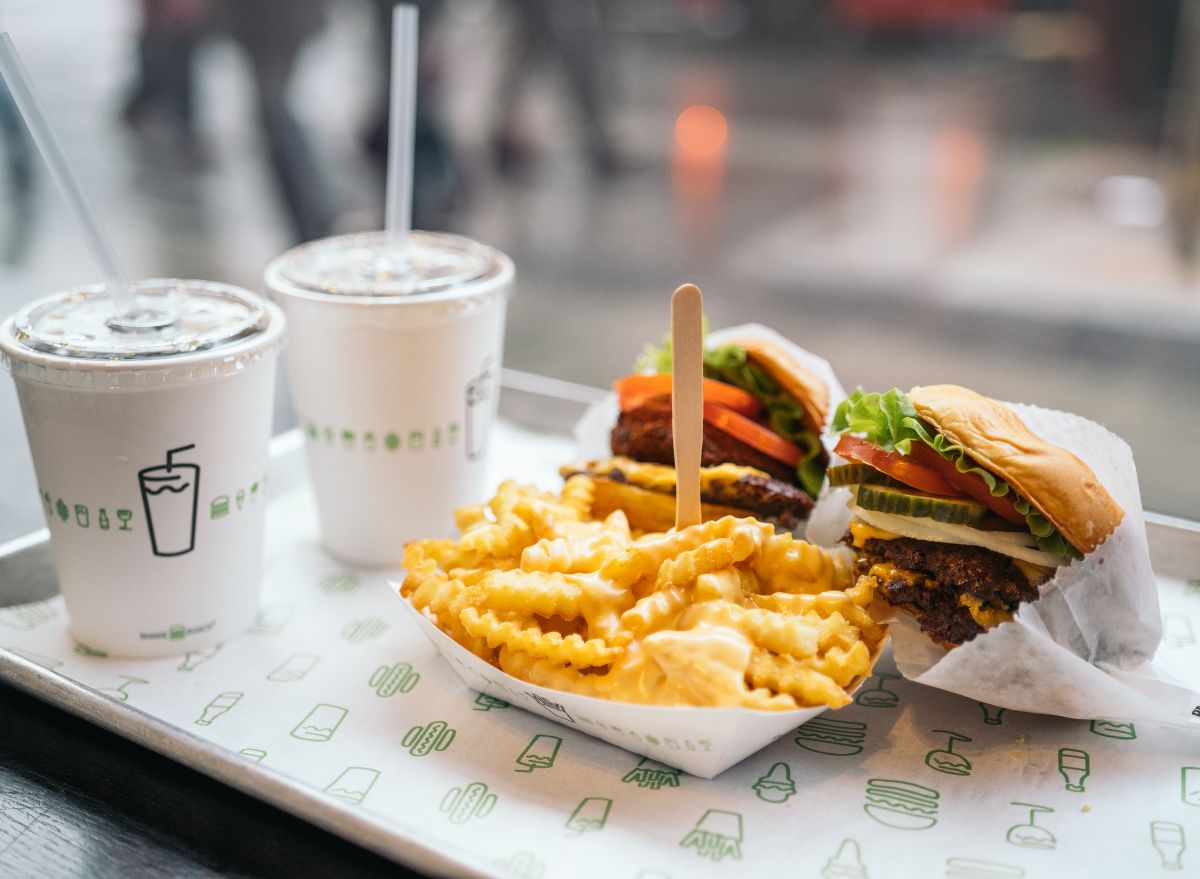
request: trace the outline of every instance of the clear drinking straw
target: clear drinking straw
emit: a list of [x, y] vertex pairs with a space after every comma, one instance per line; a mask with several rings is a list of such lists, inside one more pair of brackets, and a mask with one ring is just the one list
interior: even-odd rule
[[53, 179], [72, 212], [82, 227], [90, 247], [107, 281], [108, 289], [116, 307], [116, 318], [133, 314], [136, 309], [136, 301], [130, 283], [107, 234], [97, 217], [34, 88], [32, 80], [7, 32], [0, 34], [0, 71]]
[[388, 161], [386, 191], [385, 228], [389, 240], [402, 246], [407, 243], [412, 224], [413, 162], [417, 89], [418, 11], [413, 4], [401, 3], [393, 8], [393, 32], [392, 37]]

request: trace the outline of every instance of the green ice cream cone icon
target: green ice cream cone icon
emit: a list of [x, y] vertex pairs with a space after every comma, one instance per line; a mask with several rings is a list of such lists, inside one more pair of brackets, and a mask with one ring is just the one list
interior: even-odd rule
[[796, 793], [796, 786], [792, 778], [788, 764], [783, 762], [777, 762], [770, 769], [767, 774], [757, 779], [753, 786], [757, 796], [761, 800], [773, 803], [783, 803]]
[[835, 855], [826, 862], [821, 873], [821, 879], [868, 879], [867, 869], [862, 863], [860, 847], [858, 842], [851, 838], [846, 838], [841, 842]]
[[593, 797], [587, 797], [580, 802], [566, 822], [566, 827], [577, 835], [581, 835], [586, 832], [602, 830], [606, 825], [612, 805], [612, 800], [607, 798]]
[[728, 857], [738, 861], [742, 858], [741, 845], [743, 838], [741, 814], [726, 811], [710, 809], [706, 811], [702, 817], [680, 843], [680, 847], [694, 849], [699, 856], [710, 859], [718, 863]]
[[515, 761], [517, 765], [516, 772], [531, 772], [536, 769], [552, 767], [562, 742], [561, 737], [545, 734], [538, 734], [533, 737]]
[[449, 820], [454, 823], [465, 823], [474, 818], [485, 818], [494, 808], [497, 802], [497, 795], [489, 793], [487, 785], [481, 782], [473, 782], [462, 788], [453, 788], [446, 793], [439, 806], [439, 810], [446, 814]]
[[680, 787], [680, 770], [660, 763], [648, 757], [642, 757], [636, 766], [627, 773], [621, 779], [623, 783], [635, 783], [638, 787], [657, 790], [665, 786], [672, 787]]

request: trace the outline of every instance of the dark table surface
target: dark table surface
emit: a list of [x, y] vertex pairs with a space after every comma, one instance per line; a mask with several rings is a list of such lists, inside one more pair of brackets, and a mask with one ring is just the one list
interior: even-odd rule
[[352, 876], [356, 879], [411, 877], [419, 875], [183, 766], [6, 685], [0, 684], [0, 875], [6, 879], [67, 876], [102, 877], [295, 877]]

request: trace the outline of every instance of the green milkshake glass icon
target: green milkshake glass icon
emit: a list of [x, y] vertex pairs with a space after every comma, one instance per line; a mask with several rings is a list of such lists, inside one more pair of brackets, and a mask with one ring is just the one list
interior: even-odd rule
[[154, 555], [164, 557], [181, 556], [194, 550], [197, 507], [197, 492], [200, 474], [200, 465], [175, 462], [174, 456], [195, 448], [194, 443], [166, 451], [166, 464], [144, 468], [137, 473]]
[[1061, 748], [1058, 753], [1058, 768], [1065, 782], [1065, 789], [1074, 792], [1085, 792], [1084, 783], [1090, 772], [1090, 755], [1085, 751], [1072, 748]]
[[612, 800], [607, 798], [587, 797], [581, 801], [571, 815], [566, 823], [566, 827], [577, 835], [581, 835], [586, 832], [602, 830], [606, 825], [612, 805]]
[[516, 760], [517, 772], [531, 772], [539, 768], [549, 768], [553, 765], [562, 742], [561, 737], [545, 734], [538, 734], [527, 745]]

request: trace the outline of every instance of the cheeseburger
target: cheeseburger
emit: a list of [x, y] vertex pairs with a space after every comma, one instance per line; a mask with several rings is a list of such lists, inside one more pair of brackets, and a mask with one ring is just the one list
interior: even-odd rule
[[1116, 528], [1124, 514], [1084, 461], [1034, 435], [1011, 408], [959, 386], [939, 385], [878, 394], [857, 390], [835, 411], [832, 428], [840, 437], [834, 451], [850, 463], [829, 469], [830, 484], [850, 488], [852, 518], [844, 540], [856, 550], [858, 575], [871, 578], [878, 597], [913, 615], [926, 635], [946, 647], [957, 645], [1012, 617], [1020, 602], [1037, 600], [1039, 585], [1053, 576], [1058, 568], [1095, 550]]
[[[713, 507], [762, 518], [791, 529], [806, 520], [823, 482], [828, 457], [821, 440], [829, 408], [829, 390], [823, 381], [804, 368], [783, 347], [764, 339], [745, 337], [704, 350], [702, 476], [705, 502]], [[615, 458], [567, 468], [573, 472], [588, 472], [614, 494], [630, 494], [640, 490], [661, 496], [648, 500], [673, 504], [674, 488], [673, 466], [674, 460], [671, 414], [671, 352], [669, 339], [660, 347], [649, 346], [637, 363], [637, 372], [614, 382], [621, 412], [611, 434], [611, 448]]]

